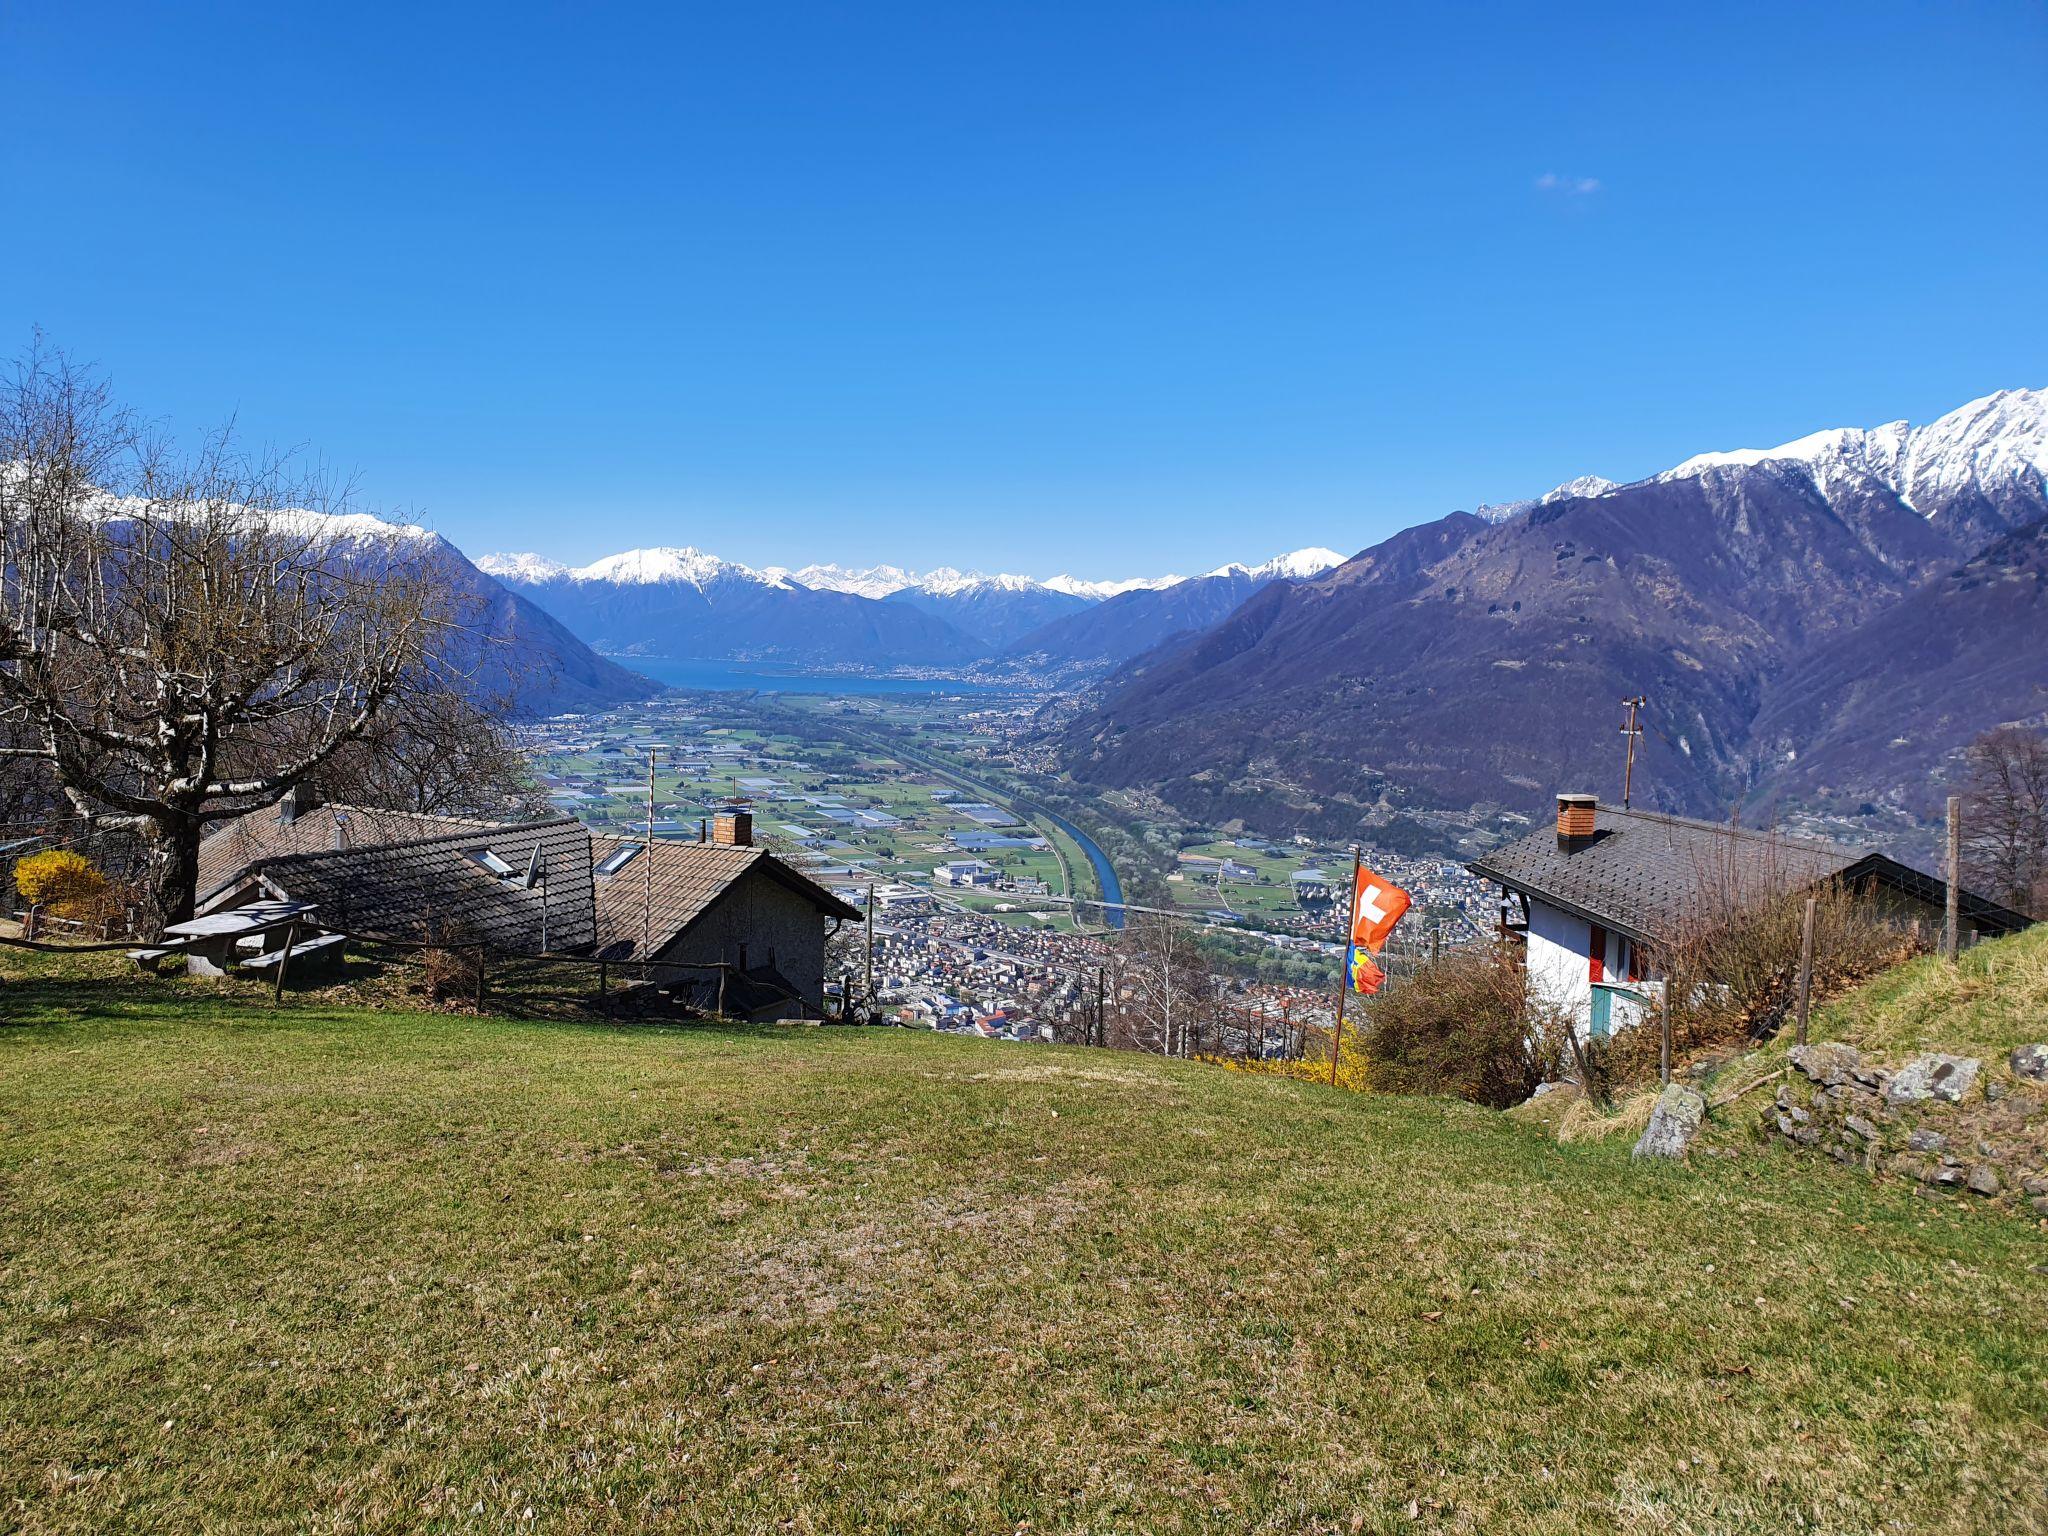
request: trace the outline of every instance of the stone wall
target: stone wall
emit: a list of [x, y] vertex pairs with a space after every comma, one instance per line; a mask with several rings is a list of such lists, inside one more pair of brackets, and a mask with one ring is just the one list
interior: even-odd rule
[[1929, 1196], [1963, 1195], [2048, 1215], [2048, 1045], [2024, 1046], [1988, 1065], [1983, 1059], [1926, 1053], [1889, 1068], [1867, 1060], [1854, 1048], [1838, 1042], [1793, 1047], [1786, 1077], [1764, 1119], [1764, 1131], [1793, 1146], [1862, 1167], [1870, 1176], [1911, 1181]]

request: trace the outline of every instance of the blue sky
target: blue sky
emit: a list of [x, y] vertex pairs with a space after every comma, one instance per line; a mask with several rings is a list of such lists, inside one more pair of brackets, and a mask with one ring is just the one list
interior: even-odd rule
[[1104, 576], [1201, 567], [1316, 542], [1349, 551], [1450, 508], [1534, 493], [1585, 471], [1631, 479], [1701, 450], [1775, 442], [1824, 426], [1926, 418], [1997, 387], [2048, 384], [2048, 11], [2034, 3], [1470, 7], [1171, 3], [590, 6], [118, 6], [0, 3], [0, 186], [15, 217], [0, 247], [0, 338], [15, 352], [38, 324], [147, 411], [192, 430], [234, 413], [251, 440], [306, 445], [356, 474], [372, 508], [417, 514], [472, 552], [530, 548], [577, 561], [635, 545], [689, 542], [753, 564], [892, 561]]

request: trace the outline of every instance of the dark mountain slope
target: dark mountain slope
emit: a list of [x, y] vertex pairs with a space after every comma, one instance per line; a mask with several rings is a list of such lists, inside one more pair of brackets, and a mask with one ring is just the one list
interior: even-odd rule
[[1842, 635], [1807, 652], [1768, 686], [1752, 732], [1762, 772], [1757, 798], [1816, 802], [1848, 812], [1864, 801], [1927, 815], [1954, 786], [1946, 774], [1955, 753], [1989, 725], [2048, 720], [2048, 520], [1999, 538], [1958, 570], [1937, 578]]
[[1875, 478], [1840, 478], [1825, 491], [1803, 466], [1775, 461], [1666, 476], [1590, 497], [1564, 497], [1494, 526], [1462, 514], [1398, 535], [1319, 580], [1263, 592], [1214, 631], [1165, 646], [1122, 670], [1064, 734], [1063, 753], [1075, 774], [1109, 784], [1151, 784], [1191, 813], [1215, 820], [1236, 814], [1268, 829], [1354, 827], [1370, 808], [1498, 803], [1532, 811], [1558, 786], [1609, 788], [1617, 777], [1617, 700], [1638, 691], [1651, 695], [1650, 750], [1638, 779], [1638, 801], [1674, 810], [1718, 813], [1751, 779], [1750, 730], [1770, 681], [1805, 647], [1826, 641], [1966, 555], [1953, 533]]

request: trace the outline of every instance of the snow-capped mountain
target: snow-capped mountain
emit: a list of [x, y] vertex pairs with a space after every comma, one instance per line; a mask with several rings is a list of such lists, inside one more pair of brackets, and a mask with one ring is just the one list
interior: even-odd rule
[[538, 584], [559, 581], [634, 586], [681, 584], [702, 589], [721, 582], [743, 582], [785, 589], [792, 584], [782, 573], [757, 571], [689, 547], [657, 547], [624, 551], [581, 567], [569, 567], [534, 553], [492, 554], [477, 560], [478, 568], [500, 578], [527, 584]]
[[1768, 449], [1743, 449], [1698, 454], [1653, 479], [1671, 481], [1771, 466], [1806, 475], [1831, 503], [1841, 495], [1879, 488], [1931, 521], [1951, 524], [1963, 538], [1995, 534], [2020, 525], [2040, 503], [2048, 477], [2048, 390], [2003, 390], [1967, 404], [1917, 428], [1902, 420], [1869, 429], [1829, 428]]
[[1319, 547], [1310, 547], [1280, 555], [1255, 567], [1232, 562], [1205, 573], [1205, 578], [1239, 576], [1261, 583], [1277, 578], [1304, 579], [1319, 575], [1344, 563], [1346, 557], [1333, 550]]
[[1500, 504], [1480, 503], [1475, 509], [1475, 515], [1490, 523], [1506, 522], [1537, 507], [1551, 505], [1566, 499], [1599, 497], [1617, 488], [1617, 483], [1597, 475], [1584, 475], [1565, 482], [1538, 497], [1522, 499]]
[[1269, 585], [1218, 625], [1126, 662], [1066, 730], [1066, 771], [1103, 786], [1141, 785], [1213, 823], [1239, 816], [1261, 830], [1350, 830], [1387, 803], [1461, 807], [1489, 800], [1537, 814], [1558, 786], [1613, 784], [1614, 700], [1642, 692], [1650, 701], [1633, 789], [1643, 805], [1704, 815], [1773, 815], [1790, 805], [1860, 818], [1866, 806], [1925, 810], [1956, 785], [1961, 749], [1988, 726], [2043, 717], [2048, 673], [2048, 393], [2011, 389], [1972, 402], [1926, 425], [1824, 430], [1772, 448], [1705, 453], [1628, 485], [1586, 480], [1479, 516], [1461, 512], [1398, 533], [1321, 578]]
[[[495, 579], [445, 537], [426, 527], [363, 513], [300, 508], [255, 509], [227, 507], [230, 537], [239, 518], [305, 544], [297, 555], [359, 580], [385, 580], [400, 575], [431, 580], [451, 594], [461, 621], [447, 628], [439, 658], [449, 675], [463, 678], [476, 696], [515, 716], [530, 717], [572, 709], [601, 708], [662, 693], [662, 686], [599, 655], [543, 609]], [[208, 514], [187, 505], [97, 491], [82, 511], [115, 529], [148, 521], [161, 525]]]
[[1188, 615], [1207, 611], [1225, 590], [1249, 591], [1270, 580], [1315, 574], [1342, 561], [1334, 551], [1316, 548], [1295, 551], [1257, 565], [1232, 563], [1193, 579], [1170, 576], [1088, 581], [1065, 574], [1045, 580], [1014, 573], [989, 574], [941, 566], [920, 572], [888, 564], [856, 567], [825, 563], [757, 569], [689, 547], [634, 549], [574, 568], [533, 552], [484, 555], [477, 566], [539, 603], [604, 650], [630, 655], [784, 659], [866, 666], [948, 666], [1009, 649], [1028, 634], [1109, 601], [1189, 587], [1206, 595], [1182, 604]]
[[1198, 576], [1157, 586], [1129, 588], [1085, 609], [1054, 620], [1017, 639], [1009, 648], [1011, 656], [1039, 668], [1104, 669], [1142, 654], [1179, 633], [1204, 629], [1221, 622], [1252, 596], [1277, 582], [1314, 578], [1345, 563], [1345, 557], [1330, 549], [1312, 547], [1287, 553], [1257, 565], [1229, 563]]

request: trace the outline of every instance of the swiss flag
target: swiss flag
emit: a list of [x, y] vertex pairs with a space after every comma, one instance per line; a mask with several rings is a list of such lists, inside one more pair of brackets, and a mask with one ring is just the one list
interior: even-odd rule
[[1360, 865], [1357, 873], [1352, 910], [1350, 941], [1353, 946], [1376, 954], [1380, 952], [1392, 930], [1411, 904], [1410, 894]]

